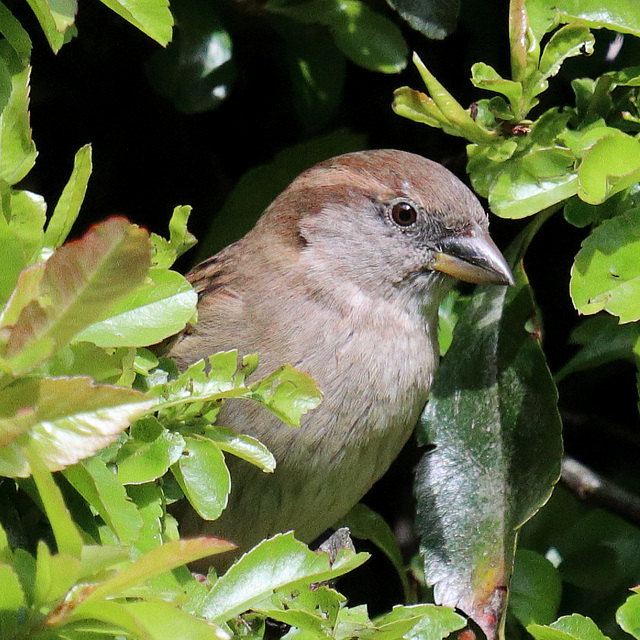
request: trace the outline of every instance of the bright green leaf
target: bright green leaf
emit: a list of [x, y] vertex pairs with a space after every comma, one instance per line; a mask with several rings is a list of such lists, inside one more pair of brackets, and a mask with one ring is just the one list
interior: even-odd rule
[[17, 636], [18, 627], [26, 604], [24, 591], [14, 568], [6, 564], [0, 564], [0, 584], [2, 584], [2, 610], [0, 610], [0, 627], [3, 633], [8, 637]]
[[131, 347], [153, 345], [179, 332], [194, 315], [197, 304], [197, 294], [183, 276], [177, 272], [155, 267], [151, 269], [145, 282], [113, 305], [94, 323], [84, 329], [73, 338], [74, 342], [85, 341], [92, 342], [101, 347]]
[[526, 630], [537, 640], [611, 640], [601, 632], [597, 626], [590, 618], [577, 614], [571, 615], [562, 617], [555, 622], [548, 626], [543, 626], [536, 624], [529, 625]]
[[144, 2], [137, 2], [133, 0], [101, 0], [107, 7], [163, 46], [167, 45], [171, 40], [174, 21], [169, 8], [168, 0], [148, 0]]
[[222, 576], [215, 582], [205, 598], [198, 613], [212, 622], [221, 623], [249, 609], [255, 604], [270, 596], [274, 590], [310, 584], [325, 581], [343, 574], [362, 564], [368, 558], [367, 554], [341, 553], [331, 566], [328, 554], [314, 552], [293, 537], [293, 533], [277, 535], [262, 542], [244, 555]]
[[270, 472], [274, 471], [276, 464], [275, 458], [262, 443], [248, 435], [239, 434], [234, 430], [216, 425], [205, 428], [204, 435], [215, 442], [218, 447], [223, 451], [230, 453], [257, 466], [262, 470], [266, 472]]
[[197, 239], [187, 230], [187, 225], [192, 209], [189, 205], [182, 205], [174, 208], [169, 224], [169, 230], [170, 236], [168, 240], [152, 232], [150, 237], [153, 249], [152, 254], [152, 266], [168, 269], [172, 266], [177, 258], [197, 243]]
[[149, 410], [153, 403], [142, 394], [133, 390], [103, 385], [96, 385], [90, 378], [24, 378], [0, 390], [0, 444], [4, 445], [0, 451], [0, 475], [24, 477], [30, 474], [30, 467], [22, 447], [29, 447], [35, 451], [49, 470], [59, 470], [91, 455], [116, 439], [132, 420]]
[[20, 23], [7, 8], [3, 3], [0, 3], [0, 32], [6, 39], [13, 48], [18, 56], [21, 64], [25, 67], [29, 62], [32, 46], [31, 39]]
[[6, 364], [16, 375], [27, 372], [71, 340], [75, 334], [102, 316], [107, 309], [137, 286], [147, 274], [150, 261], [150, 247], [147, 232], [120, 218], [112, 218], [92, 228], [83, 238], [58, 249], [46, 263], [39, 289], [38, 299], [31, 302], [21, 312], [17, 320], [8, 330], [6, 348], [3, 354]]
[[618, 610], [616, 614], [616, 620], [622, 629], [633, 636], [637, 639], [640, 639], [640, 594], [635, 594], [630, 596], [622, 606]]
[[47, 257], [56, 249], [64, 243], [79, 213], [86, 191], [88, 182], [92, 169], [92, 150], [90, 145], [86, 145], [77, 152], [74, 161], [74, 166], [70, 177], [60, 197], [52, 215], [48, 223], [44, 238], [44, 245]]
[[575, 307], [581, 314], [592, 314], [604, 309], [611, 314], [619, 316], [621, 323], [631, 322], [640, 319], [640, 264], [638, 257], [640, 250], [640, 207], [626, 212], [602, 223], [583, 242], [572, 269], [570, 286], [571, 296]]
[[231, 486], [231, 478], [220, 449], [213, 441], [204, 439], [186, 438], [186, 444], [182, 455], [178, 461], [172, 468], [174, 474], [179, 483], [182, 490], [189, 501], [202, 518], [209, 520], [213, 520], [219, 517], [226, 505]]

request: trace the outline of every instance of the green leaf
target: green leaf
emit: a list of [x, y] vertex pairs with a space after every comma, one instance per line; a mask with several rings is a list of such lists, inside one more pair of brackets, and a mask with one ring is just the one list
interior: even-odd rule
[[535, 624], [527, 626], [527, 631], [537, 640], [611, 640], [601, 632], [597, 626], [591, 619], [578, 614], [571, 615], [562, 617], [555, 622], [548, 626], [543, 626]]
[[406, 67], [409, 51], [401, 32], [397, 25], [358, 0], [343, 0], [335, 5], [338, 11], [331, 23], [331, 27], [336, 44], [350, 60], [367, 69], [387, 73], [398, 73]]
[[614, 31], [640, 36], [640, 18], [635, 0], [618, 0], [614, 3], [604, 3], [600, 0], [549, 0], [527, 0], [527, 7], [531, 23], [538, 39], [560, 22], [564, 23], [579, 22], [592, 28], [604, 28]]
[[135, 423], [131, 430], [131, 438], [119, 451], [116, 459], [118, 480], [123, 484], [132, 484], [136, 485], [151, 482], [161, 477], [168, 471], [169, 467], [179, 459], [185, 446], [185, 440], [181, 435], [170, 432], [161, 425], [155, 417], [149, 416]]
[[16, 637], [23, 612], [26, 606], [25, 595], [21, 584], [17, 574], [13, 567], [6, 564], [0, 564], [0, 583], [3, 587], [2, 600], [2, 610], [0, 610], [0, 628], [7, 637]]
[[369, 540], [382, 550], [395, 568], [403, 588], [406, 600], [410, 599], [410, 588], [402, 556], [396, 536], [382, 516], [370, 509], [366, 505], [358, 503], [334, 527], [348, 527], [351, 535], [360, 539]]
[[170, 236], [168, 241], [153, 232], [150, 237], [153, 249], [152, 254], [152, 266], [168, 269], [173, 265], [176, 259], [197, 243], [197, 239], [187, 230], [187, 225], [192, 209], [189, 205], [181, 205], [174, 208], [169, 224], [169, 230]]
[[34, 588], [34, 608], [38, 609], [46, 605], [55, 605], [62, 601], [65, 596], [74, 585], [78, 579], [80, 567], [80, 560], [66, 553], [60, 552], [52, 556], [44, 542], [40, 540], [38, 544], [36, 560], [36, 578]]
[[407, 640], [442, 640], [455, 631], [462, 629], [467, 625], [467, 620], [447, 607], [442, 607], [431, 604], [420, 604], [409, 606], [394, 606], [392, 611], [376, 619], [375, 624], [376, 628], [373, 635], [365, 633], [361, 637], [370, 639], [391, 640], [395, 638], [403, 638]]
[[268, 472], [273, 472], [276, 466], [276, 462], [274, 457], [264, 445], [251, 436], [239, 434], [234, 430], [216, 425], [205, 428], [204, 435], [208, 438], [214, 441], [221, 450], [234, 455], [258, 467], [263, 471]]
[[73, 342], [88, 341], [102, 347], [136, 347], [156, 344], [182, 330], [195, 313], [197, 305], [197, 294], [182, 275], [174, 271], [152, 267], [145, 282], [114, 304], [95, 322], [84, 329], [73, 338]]
[[147, 64], [147, 72], [156, 91], [173, 102], [178, 110], [190, 114], [204, 112], [215, 108], [228, 97], [232, 85], [235, 79], [235, 65], [232, 57], [233, 47], [232, 40], [219, 18], [217, 9], [213, 4], [200, 2], [196, 0], [172, 0], [171, 8], [176, 20], [176, 32], [173, 41], [166, 50], [156, 52]]
[[221, 623], [243, 612], [270, 596], [275, 589], [291, 588], [329, 580], [345, 573], [357, 567], [367, 559], [368, 554], [348, 552], [341, 552], [332, 566], [328, 554], [314, 552], [293, 537], [293, 533], [277, 535], [262, 542], [243, 556], [222, 576], [215, 582], [203, 601], [198, 614], [215, 623]]
[[532, 551], [519, 549], [516, 554], [509, 603], [511, 610], [525, 628], [531, 623], [544, 624], [549, 624], [555, 620], [560, 602], [562, 583], [558, 570], [543, 556]]
[[389, 0], [389, 4], [415, 29], [419, 31], [429, 38], [436, 39], [442, 39], [454, 32], [460, 9], [460, 0]]
[[250, 385], [253, 397], [259, 401], [283, 421], [292, 426], [299, 426], [302, 416], [319, 405], [322, 400], [322, 395], [313, 379], [306, 373], [299, 371], [288, 365], [284, 365], [258, 382]]
[[86, 145], [77, 152], [74, 161], [74, 166], [70, 177], [60, 197], [52, 215], [48, 223], [44, 238], [45, 257], [49, 257], [51, 253], [65, 242], [78, 215], [85, 196], [89, 178], [92, 170], [92, 152], [91, 145]]
[[71, 516], [60, 491], [51, 474], [33, 450], [25, 449], [25, 453], [42, 503], [53, 532], [59, 552], [79, 560], [81, 556], [82, 538]]
[[24, 378], [0, 390], [0, 397], [0, 475], [26, 477], [31, 471], [23, 449], [28, 447], [35, 451], [49, 470], [59, 470], [91, 455], [116, 439], [131, 421], [151, 408], [153, 402], [134, 390], [95, 384], [90, 378], [78, 377], [74, 378]]
[[65, 477], [100, 516], [116, 535], [122, 545], [129, 546], [136, 541], [142, 526], [142, 519], [135, 504], [129, 500], [124, 487], [108, 467], [99, 458], [95, 457], [68, 468], [64, 472]]
[[520, 102], [522, 98], [522, 83], [502, 78], [492, 67], [484, 63], [480, 62], [473, 65], [471, 69], [472, 75], [471, 81], [473, 85], [479, 88], [497, 92], [505, 96], [509, 101], [514, 111], [517, 111]]
[[80, 603], [78, 610], [87, 603], [101, 602], [105, 599], [123, 594], [129, 589], [154, 577], [188, 563], [219, 553], [233, 549], [233, 545], [229, 542], [209, 537], [201, 537], [187, 540], [177, 540], [166, 543], [149, 551], [128, 567], [113, 577], [103, 582]]
[[73, 31], [72, 26], [75, 21], [75, 17], [77, 10], [77, 0], [63, 0], [59, 1], [43, 0], [27, 0], [30, 6], [37, 18], [54, 53], [57, 53], [68, 40]]
[[167, 45], [171, 40], [174, 21], [169, 6], [168, 0], [147, 0], [143, 2], [137, 2], [133, 0], [101, 0], [107, 7], [163, 46]]
[[591, 233], [583, 242], [572, 269], [570, 288], [571, 295], [575, 308], [582, 314], [591, 314], [604, 310], [620, 317], [620, 323], [632, 322], [640, 319], [640, 265], [637, 258], [640, 251], [640, 208], [635, 208], [604, 222]]
[[622, 629], [637, 639], [640, 639], [640, 594], [635, 594], [630, 596], [622, 606], [618, 610], [616, 614], [616, 620]]
[[640, 180], [640, 141], [630, 136], [623, 134], [602, 137], [586, 152], [578, 169], [579, 185], [578, 195], [581, 199], [591, 204], [599, 204], [613, 194], [623, 190]]
[[7, 48], [0, 43], [0, 54], [4, 59], [11, 74], [12, 89], [8, 102], [0, 115], [0, 153], [2, 160], [0, 167], [0, 178], [10, 185], [14, 185], [25, 177], [34, 165], [37, 153], [31, 134], [29, 111], [29, 91], [30, 67], [22, 67], [13, 59], [15, 54], [9, 55]]
[[59, 248], [46, 263], [37, 298], [23, 308], [15, 324], [7, 328], [7, 341], [3, 356], [6, 365], [16, 376], [27, 372], [70, 341], [74, 335], [99, 318], [116, 302], [139, 284], [148, 272], [150, 260], [150, 247], [147, 232], [120, 218], [112, 218], [94, 227], [79, 240]]
[[614, 317], [604, 314], [599, 314], [586, 319], [571, 332], [570, 343], [582, 347], [555, 376], [557, 382], [572, 373], [593, 368], [615, 360], [632, 360], [634, 356], [634, 348], [640, 339], [640, 323], [629, 323], [621, 326]]
[[453, 343], [441, 363], [420, 428], [420, 442], [435, 446], [421, 461], [416, 475], [417, 523], [421, 535], [427, 583], [434, 585], [435, 602], [460, 608], [478, 623], [488, 637], [495, 638], [502, 621], [517, 531], [547, 500], [559, 475], [561, 452], [561, 424], [557, 409], [557, 395], [540, 346], [535, 307], [530, 288], [520, 260], [540, 220], [536, 220], [512, 245], [509, 258], [516, 280], [516, 287], [479, 287], [455, 327]]
[[219, 517], [226, 505], [231, 487], [231, 478], [220, 449], [213, 441], [204, 439], [186, 438], [186, 444], [182, 455], [178, 461], [172, 468], [174, 474], [188, 500], [201, 517], [207, 520], [214, 520]]
[[0, 32], [6, 39], [13, 48], [17, 55], [22, 66], [28, 65], [30, 58], [32, 46], [31, 39], [20, 23], [7, 8], [3, 3], [0, 3]]

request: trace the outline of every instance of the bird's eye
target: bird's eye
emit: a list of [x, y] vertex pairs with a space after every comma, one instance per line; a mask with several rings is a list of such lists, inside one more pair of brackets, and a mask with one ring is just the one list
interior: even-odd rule
[[417, 220], [418, 215], [416, 209], [410, 204], [406, 202], [399, 202], [394, 204], [391, 210], [391, 218], [398, 226], [407, 227], [413, 225]]

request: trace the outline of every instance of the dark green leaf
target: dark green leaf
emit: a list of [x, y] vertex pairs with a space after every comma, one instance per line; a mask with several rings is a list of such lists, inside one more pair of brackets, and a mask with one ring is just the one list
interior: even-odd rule
[[196, 0], [173, 0], [170, 6], [175, 16], [177, 25], [174, 39], [165, 51], [157, 51], [147, 64], [147, 71], [155, 88], [159, 93], [173, 102], [176, 108], [185, 113], [198, 113], [210, 110], [216, 107], [227, 98], [235, 78], [235, 66], [232, 59], [232, 43], [231, 38], [219, 19], [217, 10], [213, 4]]
[[460, 0], [388, 0], [389, 4], [398, 11], [401, 16], [415, 29], [419, 31], [429, 38], [442, 39], [454, 32], [456, 27], [460, 6]]
[[[20, 23], [7, 8], [3, 3], [0, 3], [0, 32], [6, 39], [13, 48], [18, 56], [21, 64], [25, 67], [29, 62], [32, 46], [31, 39]], [[0, 98], [0, 104], [4, 106], [4, 103]]]
[[511, 610], [523, 626], [527, 627], [530, 623], [549, 624], [555, 620], [560, 602], [562, 587], [561, 579], [557, 570], [545, 557], [532, 551], [519, 549], [516, 554], [509, 603]]
[[511, 262], [517, 282], [515, 287], [479, 287], [455, 328], [453, 342], [442, 363], [423, 417], [420, 440], [436, 447], [423, 458], [417, 473], [418, 524], [422, 539], [427, 583], [433, 584], [436, 602], [460, 608], [474, 619], [490, 638], [495, 638], [504, 612], [506, 590], [510, 576], [517, 529], [533, 515], [548, 498], [559, 474], [561, 451], [561, 425], [556, 406], [557, 395], [540, 346], [535, 308], [526, 276], [520, 264], [521, 257], [535, 227], [531, 227], [511, 248]]

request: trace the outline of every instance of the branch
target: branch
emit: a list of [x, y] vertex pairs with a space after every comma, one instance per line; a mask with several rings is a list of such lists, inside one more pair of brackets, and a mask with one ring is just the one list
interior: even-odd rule
[[572, 457], [565, 456], [562, 463], [561, 480], [564, 485], [580, 499], [590, 504], [604, 508], [636, 526], [640, 526], [640, 497], [603, 478], [587, 467]]

